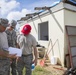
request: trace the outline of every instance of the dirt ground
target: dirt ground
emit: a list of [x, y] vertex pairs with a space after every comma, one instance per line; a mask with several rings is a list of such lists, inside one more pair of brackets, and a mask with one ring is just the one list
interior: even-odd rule
[[45, 65], [44, 68], [49, 71], [51, 71], [52, 75], [63, 75], [66, 70], [68, 69], [66, 68], [61, 67], [63, 66], [55, 65]]
[[[63, 75], [67, 69], [68, 68], [63, 67], [59, 65], [55, 65], [47, 64], [49, 65], [44, 65], [43, 68], [44, 68], [52, 73], [52, 75]], [[39, 63], [37, 64], [41, 66]]]

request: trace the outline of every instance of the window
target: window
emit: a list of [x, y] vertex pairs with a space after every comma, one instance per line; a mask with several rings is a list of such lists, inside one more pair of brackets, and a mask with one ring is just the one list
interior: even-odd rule
[[38, 26], [38, 39], [41, 40], [48, 40], [48, 22], [42, 22], [44, 23], [39, 23]]

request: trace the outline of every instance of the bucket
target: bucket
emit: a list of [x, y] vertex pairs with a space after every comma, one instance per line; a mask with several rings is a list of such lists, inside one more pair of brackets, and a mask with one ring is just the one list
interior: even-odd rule
[[56, 65], [57, 63], [57, 57], [53, 56], [52, 55], [50, 62], [51, 60], [51, 64]]

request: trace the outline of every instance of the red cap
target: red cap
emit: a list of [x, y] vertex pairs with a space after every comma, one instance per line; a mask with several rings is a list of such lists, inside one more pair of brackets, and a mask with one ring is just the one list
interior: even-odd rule
[[31, 26], [28, 24], [24, 25], [24, 26], [21, 31], [23, 34], [28, 35], [31, 31]]

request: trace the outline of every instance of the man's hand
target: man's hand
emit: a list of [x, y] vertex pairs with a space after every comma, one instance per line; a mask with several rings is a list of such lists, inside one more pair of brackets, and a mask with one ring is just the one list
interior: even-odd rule
[[8, 54], [9, 55], [6, 57], [12, 58], [17, 58], [17, 55], [16, 57], [17, 54]]
[[36, 59], [32, 62], [35, 63], [35, 67], [37, 64], [37, 59]]

